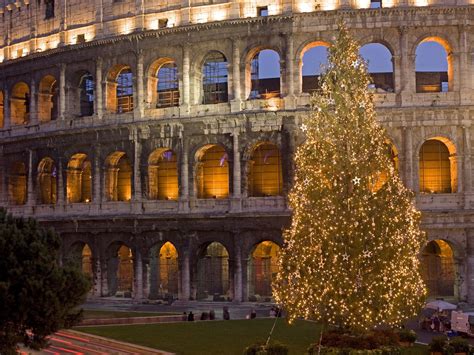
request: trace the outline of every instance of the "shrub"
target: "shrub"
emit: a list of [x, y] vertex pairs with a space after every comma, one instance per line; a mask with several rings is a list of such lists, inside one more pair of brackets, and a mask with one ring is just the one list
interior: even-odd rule
[[447, 344], [447, 338], [444, 336], [434, 336], [432, 340], [429, 345], [429, 350], [432, 352], [443, 352]]
[[385, 346], [394, 347], [399, 346], [399, 339], [397, 334], [390, 330], [375, 330], [362, 334], [355, 334], [338, 330], [332, 330], [323, 334], [322, 340], [321, 344], [326, 347], [342, 348], [365, 350], [377, 349]]
[[[400, 355], [401, 353], [400, 348], [394, 347], [384, 347], [377, 349], [355, 349], [345, 348], [325, 347], [321, 347], [319, 354], [328, 355]], [[318, 345], [313, 343], [308, 350], [308, 355], [314, 355], [318, 354]]]
[[264, 341], [261, 341], [247, 347], [244, 351], [244, 355], [288, 355], [289, 351], [287, 346], [278, 342], [271, 343], [266, 347]]
[[468, 353], [470, 349], [470, 347], [468, 341], [460, 337], [456, 337], [452, 339], [451, 339], [449, 343], [449, 344], [453, 349], [455, 353]]
[[415, 342], [417, 338], [417, 334], [413, 330], [403, 329], [398, 332], [399, 341], [402, 342], [407, 342], [411, 343]]

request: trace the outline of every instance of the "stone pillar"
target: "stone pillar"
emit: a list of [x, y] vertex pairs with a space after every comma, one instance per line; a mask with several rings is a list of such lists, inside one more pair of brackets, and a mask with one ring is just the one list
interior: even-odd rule
[[459, 67], [459, 74], [455, 77], [460, 80], [460, 85], [458, 86], [460, 90], [460, 96], [461, 104], [470, 104], [471, 80], [471, 67], [469, 63], [469, 27], [462, 25], [459, 27], [460, 35], [460, 44]]
[[96, 115], [98, 119], [102, 119], [103, 115], [103, 96], [102, 71], [102, 67], [103, 61], [101, 57], [98, 57], [96, 61], [95, 86], [95, 103], [94, 101], [95, 115]]
[[136, 130], [133, 132], [134, 148], [134, 161], [133, 172], [134, 170], [133, 179], [133, 199], [138, 202], [142, 201], [141, 175], [140, 166], [140, 160], [142, 147], [140, 141], [138, 132]]
[[3, 114], [4, 112], [4, 124], [3, 128], [5, 129], [9, 129], [11, 125], [11, 121], [10, 106], [11, 105], [10, 100], [10, 93], [6, 85], [5, 85], [3, 89], [4, 101]]
[[33, 180], [33, 150], [29, 149], [31, 150], [28, 150], [28, 162], [27, 193], [27, 205], [29, 206], [33, 206], [36, 204], [34, 191]]
[[136, 109], [134, 112], [135, 118], [142, 118], [144, 115], [144, 102], [145, 98], [144, 85], [144, 58], [143, 51], [139, 49], [137, 56], [137, 73], [136, 90], [136, 94], [134, 94], [134, 102], [136, 102]]
[[[242, 261], [241, 250], [240, 245], [236, 245], [235, 250], [234, 274], [234, 296], [233, 301], [236, 302], [242, 302], [243, 300], [242, 295], [243, 297], [242, 286]], [[234, 238], [239, 234], [235, 233]]]
[[464, 154], [464, 163], [463, 167], [464, 181], [464, 192], [470, 193], [472, 189], [472, 182], [471, 177], [472, 173], [471, 162], [471, 153], [470, 134], [469, 127], [463, 126], [463, 134], [464, 148], [463, 146]]
[[36, 83], [34, 77], [33, 77], [30, 82], [30, 87], [29, 118], [29, 123], [32, 124], [37, 124], [38, 122], [38, 113], [37, 108], [38, 96], [36, 92]]
[[181, 280], [181, 293], [178, 298], [183, 301], [187, 301], [189, 300], [191, 295], [190, 292], [190, 286], [191, 281], [190, 274], [190, 258], [189, 251], [185, 251], [182, 255], [181, 268], [181, 274], [180, 272]]
[[179, 200], [180, 200], [179, 205], [180, 210], [184, 210], [185, 211], [189, 210], [189, 171], [188, 150], [188, 146], [187, 142], [183, 136], [181, 140], [182, 145], [181, 158], [181, 172], [180, 170], [181, 190]]
[[94, 257], [93, 262], [94, 260], [93, 269], [93, 291], [92, 291], [94, 296], [98, 297], [102, 296], [102, 278], [101, 261], [100, 256], [96, 256], [98, 257]]
[[59, 118], [60, 120], [64, 120], [66, 112], [66, 66], [63, 62], [60, 66], [59, 88]]
[[404, 139], [405, 147], [404, 145], [405, 165], [404, 169], [405, 171], [405, 184], [408, 189], [414, 190], [415, 186], [414, 187], [413, 164], [413, 156], [412, 127], [404, 127], [403, 131], [404, 135]]
[[[415, 69], [414, 60], [415, 60], [414, 56], [409, 53], [408, 34], [408, 30], [405, 26], [399, 27], [401, 53], [400, 54], [400, 74], [399, 78], [400, 82], [399, 86], [401, 93], [401, 102], [402, 106], [410, 105], [411, 98], [409, 97], [415, 92], [416, 82]], [[404, 101], [407, 101], [406, 105]]]
[[134, 281], [134, 299], [136, 302], [140, 302], [143, 298], [143, 266], [141, 252], [137, 250], [135, 252], [134, 267], [135, 265], [134, 272], [135, 270]]
[[232, 173], [233, 179], [233, 193], [231, 203], [231, 209], [234, 211], [241, 211], [241, 166], [239, 146], [239, 133], [238, 129], [235, 129], [232, 135], [233, 139], [233, 175]]
[[[295, 68], [294, 57], [294, 42], [292, 34], [287, 34], [286, 39], [286, 44], [287, 48], [285, 62], [285, 71], [282, 75], [283, 80], [281, 80], [281, 88], [280, 86], [281, 95], [285, 95], [285, 109], [296, 109], [295, 83], [295, 73], [294, 66]], [[283, 91], [286, 86], [287, 90], [286, 93]]]
[[108, 262], [106, 257], [102, 256], [100, 261], [101, 279], [100, 277], [101, 287], [101, 296], [109, 296], [108, 274]]
[[182, 109], [185, 114], [189, 113], [190, 97], [190, 61], [189, 44], [185, 43], [183, 47], [183, 69], [182, 73], [183, 77], [183, 90]]
[[97, 146], [94, 153], [94, 161], [92, 183], [93, 181], [93, 191], [92, 202], [99, 204], [102, 202], [101, 187], [101, 179], [100, 158], [100, 148]]
[[59, 206], [63, 206], [65, 201], [64, 191], [63, 169], [62, 160], [60, 157], [58, 160], [58, 167], [57, 171], [58, 175], [57, 184], [57, 203]]
[[237, 112], [241, 111], [242, 107], [242, 97], [241, 86], [240, 55], [240, 41], [237, 39], [233, 39], [233, 56], [232, 60], [233, 78], [233, 99], [231, 102], [231, 112]]
[[150, 294], [150, 262], [149, 257], [145, 257], [147, 258], [142, 258], [143, 268], [143, 297], [144, 299], [148, 299]]

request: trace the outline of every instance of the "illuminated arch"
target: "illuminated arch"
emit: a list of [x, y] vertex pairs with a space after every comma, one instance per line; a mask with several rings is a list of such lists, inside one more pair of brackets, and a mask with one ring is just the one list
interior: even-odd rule
[[253, 150], [249, 164], [249, 196], [261, 197], [262, 196], [277, 196], [282, 194], [283, 186], [282, 169], [281, 158], [279, 148], [274, 144], [265, 142], [257, 144]]
[[76, 153], [70, 159], [67, 168], [66, 187], [67, 203], [89, 203], [92, 199], [92, 187], [91, 164], [86, 154], [80, 153]]
[[176, 247], [170, 242], [166, 242], [160, 248], [158, 245], [151, 249], [150, 256], [150, 291], [149, 298], [156, 299], [168, 299], [170, 298], [175, 299], [178, 297], [179, 279], [178, 254]]
[[148, 102], [150, 102], [152, 108], [162, 108], [179, 106], [180, 95], [179, 90], [179, 75], [178, 68], [175, 61], [170, 58], [160, 58], [151, 65], [148, 78]]
[[10, 105], [11, 125], [17, 125], [28, 124], [30, 117], [30, 91], [29, 87], [26, 83], [22, 82], [18, 82], [13, 86], [10, 101]]
[[106, 107], [109, 112], [118, 113], [124, 113], [133, 111], [134, 106], [133, 95], [134, 91], [133, 80], [133, 74], [130, 66], [119, 64], [113, 67], [109, 72], [107, 76], [106, 91]]
[[203, 247], [198, 255], [197, 268], [197, 299], [202, 300], [224, 300], [229, 297], [230, 285], [229, 262], [229, 254], [226, 248], [219, 242], [213, 242]]
[[249, 87], [248, 99], [268, 99], [276, 97], [280, 97], [281, 89], [280, 56], [278, 52], [272, 49], [263, 49], [262, 48], [252, 50], [246, 65], [246, 86]]
[[22, 162], [14, 162], [10, 167], [8, 177], [8, 192], [9, 200], [10, 204], [17, 205], [25, 205], [27, 198], [27, 173], [25, 164]]
[[416, 76], [416, 92], [420, 93], [433, 92], [444, 92], [453, 90], [453, 59], [451, 47], [447, 41], [439, 37], [431, 36], [425, 38], [417, 45], [415, 54], [416, 56], [415, 66]]
[[434, 137], [424, 142], [420, 149], [419, 156], [419, 184], [420, 192], [431, 193], [452, 193], [457, 192], [457, 171], [456, 150], [454, 144], [444, 137]]
[[319, 87], [319, 78], [324, 67], [328, 62], [328, 53], [329, 43], [321, 41], [316, 41], [308, 44], [302, 49], [299, 61], [300, 83], [300, 88], [302, 92], [309, 93], [316, 91]]
[[112, 244], [108, 249], [107, 268], [108, 289], [111, 296], [117, 295], [118, 294], [124, 297], [132, 297], [134, 278], [134, 263], [132, 251], [128, 246], [120, 242]]
[[57, 196], [57, 169], [54, 162], [51, 158], [47, 157], [42, 159], [38, 165], [38, 176], [39, 196], [41, 204], [55, 204]]
[[90, 247], [87, 243], [82, 242], [78, 242], [73, 244], [70, 252], [69, 259], [77, 269], [80, 269], [83, 273], [87, 275], [91, 278], [93, 277], [93, 258], [92, 251]]
[[128, 158], [124, 152], [114, 152], [107, 157], [105, 164], [106, 168], [105, 175], [105, 195], [108, 201], [131, 201], [131, 185], [132, 169]]
[[4, 126], [4, 110], [5, 102], [4, 95], [3, 91], [0, 90], [0, 128], [3, 128]]
[[368, 64], [368, 71], [371, 77], [372, 81], [371, 87], [377, 92], [394, 92], [394, 71], [392, 55], [393, 55], [389, 48], [385, 45], [381, 43], [368, 43], [360, 48], [360, 54]]
[[267, 240], [261, 242], [255, 246], [250, 256], [248, 267], [248, 289], [249, 300], [256, 301], [266, 300], [270, 302], [272, 295], [272, 282], [278, 270], [278, 257], [280, 252], [280, 248], [276, 243]]
[[197, 198], [227, 198], [229, 194], [229, 173], [228, 154], [222, 146], [218, 145], [206, 145], [199, 150], [196, 155], [197, 160], [196, 173], [196, 180]]
[[456, 272], [455, 267], [453, 250], [449, 244], [442, 240], [432, 240], [424, 248], [421, 255], [423, 277], [426, 283], [430, 297], [446, 297], [455, 296]]
[[226, 57], [220, 52], [216, 51], [213, 51], [207, 54], [203, 62], [202, 71], [202, 104], [213, 104], [227, 102], [228, 100], [228, 65]]
[[91, 73], [85, 72], [81, 77], [79, 84], [79, 104], [80, 102], [79, 112], [81, 117], [92, 116], [94, 113], [95, 83], [94, 78]]
[[58, 119], [58, 100], [59, 98], [57, 81], [55, 77], [51, 75], [47, 75], [43, 77], [39, 84], [38, 101], [38, 118], [40, 122], [46, 122]]
[[165, 148], [159, 148], [151, 153], [148, 160], [148, 198], [154, 200], [177, 200], [179, 192], [178, 187], [178, 180], [177, 159], [176, 155], [172, 150]]

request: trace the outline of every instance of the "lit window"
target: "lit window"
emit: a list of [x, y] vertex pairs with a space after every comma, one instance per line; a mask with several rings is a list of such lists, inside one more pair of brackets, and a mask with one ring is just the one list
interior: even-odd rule
[[371, 0], [370, 8], [382, 8], [382, 0]]
[[267, 17], [269, 15], [268, 10], [268, 6], [257, 7], [257, 12], [258, 16], [263, 17]]
[[203, 104], [212, 104], [226, 102], [228, 101], [228, 68], [226, 59], [220, 52], [211, 52], [206, 59], [203, 68]]
[[162, 65], [159, 69], [157, 75], [158, 80], [157, 87], [157, 100], [156, 107], [161, 108], [177, 106], [179, 105], [179, 90], [178, 75], [177, 66], [175, 62], [169, 62]]

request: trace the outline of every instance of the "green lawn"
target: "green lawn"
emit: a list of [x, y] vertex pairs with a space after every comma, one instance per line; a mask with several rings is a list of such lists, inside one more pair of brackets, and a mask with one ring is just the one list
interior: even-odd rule
[[[265, 340], [275, 320], [269, 319], [257, 319], [255, 320], [211, 321], [207, 322], [136, 325], [118, 326], [86, 327], [76, 328], [75, 330], [159, 349], [180, 354], [241, 354], [246, 346], [258, 340]], [[278, 319], [272, 339], [279, 341], [289, 346], [291, 354], [304, 354], [309, 345], [317, 340], [320, 328], [316, 323], [298, 321], [293, 325], [287, 325], [283, 319]], [[417, 347], [406, 351], [403, 355], [418, 355], [427, 353], [426, 348]]]
[[84, 319], [100, 319], [123, 318], [141, 317], [154, 316], [158, 316], [175, 315], [179, 313], [153, 312], [144, 312], [122, 311], [117, 311], [95, 310], [90, 310], [84, 309]]

